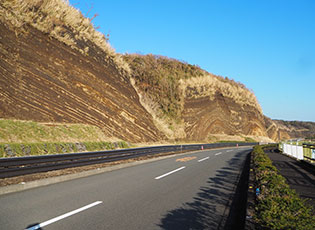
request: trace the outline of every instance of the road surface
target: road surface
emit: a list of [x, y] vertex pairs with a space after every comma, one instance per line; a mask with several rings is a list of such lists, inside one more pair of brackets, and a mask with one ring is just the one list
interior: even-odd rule
[[113, 229], [117, 230], [124, 229], [207, 229], [222, 229], [225, 224], [235, 187], [247, 154], [252, 147], [243, 147], [241, 148], [228, 148], [212, 150], [206, 150], [189, 153], [100, 174], [73, 180], [0, 196], [0, 229]]

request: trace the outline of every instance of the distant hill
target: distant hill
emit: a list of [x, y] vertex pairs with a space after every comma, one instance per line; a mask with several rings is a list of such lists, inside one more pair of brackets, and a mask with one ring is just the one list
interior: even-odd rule
[[278, 120], [272, 120], [269, 118], [265, 118], [266, 120], [266, 124], [267, 132], [270, 137], [271, 138], [277, 141], [280, 140], [288, 139], [307, 138], [311, 138], [315, 139], [315, 122], [290, 121]]
[[197, 66], [159, 55], [118, 54], [110, 46], [105, 36], [94, 29], [91, 19], [83, 17], [81, 12], [69, 5], [66, 1], [58, 0], [26, 1], [21, 2], [5, 0], [0, 2], [0, 118], [8, 119], [29, 120], [40, 122], [79, 123], [94, 125], [100, 128], [106, 137], [117, 138], [132, 142], [152, 142], [174, 140], [197, 142], [227, 140], [269, 141], [299, 135], [312, 135], [313, 126], [298, 126], [272, 120], [264, 116], [261, 108], [254, 94], [243, 85], [232, 80], [211, 74]]

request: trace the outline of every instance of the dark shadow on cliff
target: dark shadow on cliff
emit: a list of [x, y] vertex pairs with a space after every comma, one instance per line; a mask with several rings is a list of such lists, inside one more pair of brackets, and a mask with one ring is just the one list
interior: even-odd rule
[[227, 165], [216, 172], [216, 176], [208, 179], [206, 186], [201, 187], [199, 191], [194, 198], [193, 202], [187, 202], [177, 209], [169, 211], [164, 217], [158, 225], [160, 228], [168, 230], [200, 229], [224, 229], [229, 215], [229, 206], [231, 205], [233, 196], [243, 164], [247, 154], [248, 153], [237, 153], [231, 160], [227, 162]]

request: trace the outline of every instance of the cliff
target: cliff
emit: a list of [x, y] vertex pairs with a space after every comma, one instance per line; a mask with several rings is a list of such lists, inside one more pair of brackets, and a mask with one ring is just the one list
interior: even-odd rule
[[314, 134], [312, 125], [306, 126], [272, 120], [264, 116], [261, 108], [254, 94], [243, 85], [232, 80], [211, 74], [197, 66], [173, 59], [156, 55], [118, 54], [110, 46], [106, 37], [95, 29], [91, 19], [84, 17], [81, 12], [62, 0], [9, 1], [3, 0], [0, 5], [0, 118], [7, 119], [30, 120], [40, 122], [79, 123], [94, 125], [101, 128], [107, 138], [117, 138], [132, 142], [153, 142], [169, 140], [195, 141], [244, 140], [268, 141]]
[[[141, 105], [137, 94], [130, 83], [128, 75], [128, 69], [119, 55], [114, 52], [107, 43], [105, 37], [96, 32], [88, 19], [84, 18], [82, 14], [62, 1], [45, 1], [34, 1], [27, 3], [16, 1], [1, 1], [0, 10], [0, 117], [45, 122], [79, 123], [96, 125], [102, 129], [106, 136], [135, 142], [163, 140], [165, 136], [153, 124], [152, 117]], [[73, 17], [67, 21], [65, 16]]]
[[140, 96], [141, 103], [152, 115], [156, 125], [168, 138], [201, 141], [207, 141], [214, 140], [221, 135], [241, 137], [244, 136], [266, 137], [267, 136], [263, 114], [254, 94], [243, 85], [227, 78], [216, 76], [207, 72], [196, 66], [173, 59], [156, 55], [145, 55], [129, 54], [123, 57], [129, 63], [134, 86]]

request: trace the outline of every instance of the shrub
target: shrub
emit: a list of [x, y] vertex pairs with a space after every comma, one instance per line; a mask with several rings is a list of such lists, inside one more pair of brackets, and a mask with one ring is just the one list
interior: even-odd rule
[[286, 182], [285, 178], [278, 174], [278, 170], [272, 165], [272, 161], [270, 159], [264, 152], [262, 146], [255, 146], [252, 154], [253, 158], [255, 179], [256, 185], [260, 190], [260, 195], [257, 196], [256, 217], [255, 216], [257, 222], [262, 228], [271, 229], [315, 229], [315, 218], [312, 214], [313, 212], [311, 207], [305, 204], [305, 201], [299, 198], [295, 191], [289, 188], [289, 186]]

